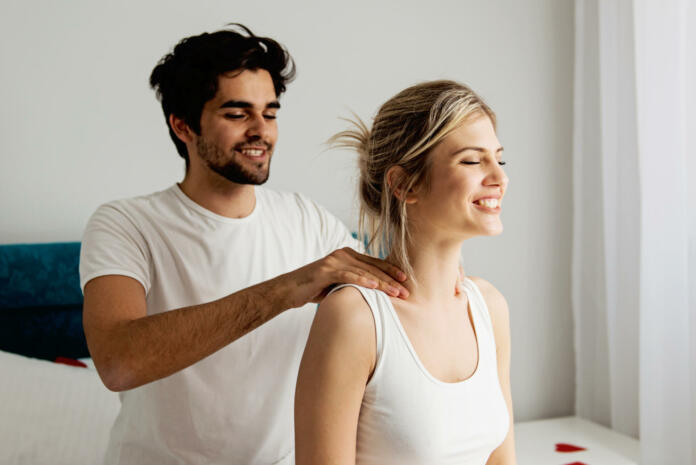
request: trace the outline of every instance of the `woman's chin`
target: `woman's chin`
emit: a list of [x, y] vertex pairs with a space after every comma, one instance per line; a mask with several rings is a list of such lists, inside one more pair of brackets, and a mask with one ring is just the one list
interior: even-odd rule
[[484, 229], [483, 235], [488, 236], [496, 236], [502, 234], [503, 230], [503, 226], [502, 223], [498, 223], [500, 224], [492, 225], [487, 225]]

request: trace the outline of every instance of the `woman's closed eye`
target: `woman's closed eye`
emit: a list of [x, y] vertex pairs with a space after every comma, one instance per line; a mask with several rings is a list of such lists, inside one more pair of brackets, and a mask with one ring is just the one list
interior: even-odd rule
[[[482, 163], [479, 161], [473, 161], [465, 160], [461, 162], [462, 164], [471, 165], [476, 165]], [[501, 166], [505, 166], [506, 165], [506, 161], [500, 160], [496, 162]]]

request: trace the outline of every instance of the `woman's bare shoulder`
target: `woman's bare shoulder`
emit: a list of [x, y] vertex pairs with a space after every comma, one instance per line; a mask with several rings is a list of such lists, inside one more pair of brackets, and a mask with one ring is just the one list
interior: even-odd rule
[[328, 297], [324, 298], [319, 306], [315, 319], [315, 326], [320, 326], [323, 331], [328, 331], [332, 332], [339, 331], [347, 335], [362, 336], [368, 335], [374, 337], [374, 322], [370, 308], [362, 294], [356, 287], [351, 286], [347, 286], [331, 293]]
[[363, 382], [370, 376], [375, 365], [376, 357], [376, 338], [375, 325], [370, 308], [359, 290], [354, 287], [347, 286], [332, 293], [323, 300], [319, 306], [313, 322], [304, 356], [314, 357], [321, 353], [325, 356], [321, 358], [328, 362], [327, 370], [338, 369], [344, 369], [348, 360], [353, 367], [355, 376]]
[[467, 276], [479, 289], [485, 301], [489, 311], [494, 328], [498, 328], [502, 325], [507, 326], [509, 319], [509, 313], [508, 304], [502, 293], [488, 281], [482, 278], [473, 276]]

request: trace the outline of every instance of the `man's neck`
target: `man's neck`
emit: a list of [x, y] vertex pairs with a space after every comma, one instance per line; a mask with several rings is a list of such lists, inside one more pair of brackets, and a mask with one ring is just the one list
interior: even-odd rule
[[214, 213], [229, 218], [244, 218], [252, 213], [256, 204], [254, 185], [245, 185], [233, 183], [213, 173], [205, 174], [201, 173], [197, 176], [189, 170], [184, 179], [179, 185], [184, 194], [196, 203]]

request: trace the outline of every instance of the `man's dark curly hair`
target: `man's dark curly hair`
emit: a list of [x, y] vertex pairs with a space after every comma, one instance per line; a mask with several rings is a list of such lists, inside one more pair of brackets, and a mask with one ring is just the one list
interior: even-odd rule
[[201, 135], [200, 120], [204, 104], [215, 96], [218, 88], [218, 76], [231, 71], [264, 69], [270, 73], [277, 97], [286, 90], [286, 84], [294, 79], [295, 71], [294, 62], [286, 49], [273, 39], [255, 36], [246, 26], [233, 22], [230, 29], [188, 37], [180, 41], [169, 54], [164, 56], [153, 70], [150, 77], [150, 86], [154, 89], [161, 104], [171, 137], [181, 157], [185, 159], [187, 169], [189, 162], [187, 147], [176, 135], [169, 125], [169, 115], [172, 114], [184, 120], [195, 133]]

